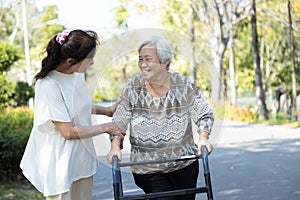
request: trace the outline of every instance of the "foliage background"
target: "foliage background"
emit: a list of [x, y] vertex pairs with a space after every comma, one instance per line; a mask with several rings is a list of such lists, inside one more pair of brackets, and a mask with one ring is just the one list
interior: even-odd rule
[[[91, 67], [87, 73], [87, 81], [90, 87], [91, 94], [95, 102], [116, 100], [126, 82], [138, 72], [137, 63], [137, 51], [138, 43], [141, 39], [138, 35], [131, 35], [131, 39], [123, 36], [132, 30], [129, 19], [133, 13], [148, 13], [154, 16], [159, 15], [161, 29], [166, 32], [170, 31], [185, 38], [181, 44], [178, 38], [167, 37], [171, 44], [174, 51], [174, 60], [171, 70], [179, 72], [189, 77], [193, 77], [193, 69], [196, 69], [196, 78], [195, 82], [209, 100], [212, 89], [210, 70], [214, 65], [213, 53], [220, 53], [215, 42], [220, 40], [218, 21], [225, 22], [223, 18], [219, 21], [214, 2], [223, 2], [219, 0], [180, 0], [176, 1], [170, 0], [156, 0], [147, 2], [132, 0], [118, 0], [116, 5], [111, 11], [115, 16], [115, 30], [102, 39], [95, 60], [95, 65]], [[292, 70], [291, 66], [287, 8], [287, 1], [277, 0], [257, 0], [257, 17], [263, 86], [267, 97], [267, 106], [271, 116], [269, 120], [259, 121], [255, 96], [255, 74], [253, 68], [253, 59], [251, 41], [251, 18], [247, 10], [252, 1], [248, 0], [222, 1], [231, 3], [235, 11], [242, 11], [238, 17], [243, 18], [233, 25], [234, 39], [234, 55], [235, 85], [230, 85], [230, 49], [226, 47], [222, 61], [221, 76], [221, 90], [220, 94], [223, 103], [215, 107], [215, 113], [221, 118], [252, 123], [263, 123], [300, 126], [300, 102], [298, 106], [298, 122], [291, 122], [291, 74]], [[21, 0], [13, 1], [1, 1], [0, 14], [0, 138], [0, 180], [14, 180], [20, 174], [19, 163], [31, 130], [33, 118], [33, 111], [27, 107], [29, 99], [34, 96], [33, 86], [26, 82], [25, 59], [21, 4]], [[38, 9], [31, 1], [26, 1], [27, 10], [30, 53], [32, 75], [39, 71], [41, 59], [45, 56], [44, 49], [49, 39], [67, 27], [57, 22], [59, 11], [56, 5], [46, 6], [42, 9]], [[300, 0], [291, 0], [292, 8], [294, 43], [296, 52], [296, 75], [298, 100], [300, 91]], [[194, 50], [193, 58], [184, 59], [181, 55], [183, 44]], [[235, 87], [237, 94], [237, 104], [231, 105], [229, 90]], [[140, 35], [149, 34], [149, 29], [143, 29]], [[95, 30], [101, 34], [104, 30]], [[128, 42], [135, 39], [134, 43]], [[198, 14], [196, 10], [202, 10]], [[190, 41], [185, 40], [195, 38]]]

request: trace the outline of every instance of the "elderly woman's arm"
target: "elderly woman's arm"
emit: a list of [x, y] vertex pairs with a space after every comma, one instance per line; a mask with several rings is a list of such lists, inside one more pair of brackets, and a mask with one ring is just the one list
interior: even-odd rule
[[191, 116], [193, 120], [197, 126], [197, 131], [199, 134], [199, 139], [197, 143], [198, 147], [198, 152], [201, 156], [201, 146], [205, 146], [207, 150], [207, 154], [209, 155], [212, 151], [213, 147], [211, 143], [209, 141], [209, 136], [212, 130], [214, 119], [213, 111], [211, 107], [207, 101], [203, 96], [200, 91], [194, 86], [190, 87], [193, 88], [190, 96], [189, 97], [191, 104], [190, 110]]
[[122, 142], [122, 138], [118, 137], [114, 137], [116, 138], [112, 139], [111, 144], [111, 148], [109, 152], [106, 157], [109, 163], [112, 163], [112, 157], [116, 155], [117, 156], [119, 161], [121, 161], [122, 158], [121, 153], [121, 149], [120, 147]]
[[[112, 121], [118, 124], [119, 127], [123, 130], [127, 130], [128, 124], [130, 123], [132, 114], [131, 106], [129, 104], [128, 98], [126, 98], [127, 96], [127, 91], [125, 88], [125, 92], [123, 92], [120, 98], [118, 107], [114, 113]], [[109, 152], [106, 157], [109, 162], [111, 163], [112, 162], [112, 158], [115, 154], [117, 156], [119, 161], [121, 161], [122, 157], [121, 156], [121, 151], [123, 143], [123, 140], [124, 138], [116, 136], [110, 136], [111, 142], [111, 148]]]

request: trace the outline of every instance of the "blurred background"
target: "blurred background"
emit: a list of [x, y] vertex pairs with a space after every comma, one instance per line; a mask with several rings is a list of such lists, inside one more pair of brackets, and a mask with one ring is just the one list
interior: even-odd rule
[[214, 108], [217, 118], [252, 123], [274, 124], [295, 127], [300, 127], [300, 0], [151, 0], [113, 0], [109, 1], [97, 0], [74, 1], [70, 0], [0, 0], [0, 124], [0, 197], [2, 188], [7, 186], [3, 182], [22, 179], [19, 170], [19, 162], [29, 136], [32, 124], [32, 101], [34, 94], [32, 78], [40, 69], [45, 47], [50, 38], [65, 29], [91, 29], [98, 33], [101, 44], [98, 49], [94, 65], [86, 72], [86, 78], [94, 103], [109, 103], [116, 100], [126, 82], [137, 72], [137, 45], [145, 36], [158, 33], [164, 35], [169, 41], [174, 51], [174, 60], [170, 70], [179, 72], [190, 78], [203, 92]]

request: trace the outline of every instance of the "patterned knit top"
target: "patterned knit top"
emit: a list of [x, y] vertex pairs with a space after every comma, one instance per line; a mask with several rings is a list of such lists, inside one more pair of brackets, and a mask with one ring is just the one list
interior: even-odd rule
[[[196, 124], [198, 134], [202, 131], [210, 133], [214, 121], [212, 109], [199, 90], [189, 79], [184, 76], [177, 73], [170, 73], [170, 86], [165, 96], [158, 98], [151, 96], [146, 89], [142, 75], [137, 75], [128, 82], [121, 95], [121, 102], [113, 116], [113, 121], [118, 123], [125, 127], [129, 128], [129, 137], [131, 145], [131, 153], [130, 158], [131, 162], [155, 160], [163, 158], [173, 158], [190, 155], [197, 153], [197, 145], [194, 143], [192, 129], [192, 121]], [[144, 174], [162, 172], [164, 173], [174, 171], [190, 165], [194, 160], [185, 161], [156, 164], [137, 165], [131, 168], [132, 172], [139, 174]]]

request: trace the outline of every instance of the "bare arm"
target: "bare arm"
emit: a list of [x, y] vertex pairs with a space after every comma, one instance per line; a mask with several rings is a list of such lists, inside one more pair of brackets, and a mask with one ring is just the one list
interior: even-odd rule
[[120, 97], [117, 102], [110, 106], [106, 107], [98, 105], [94, 105], [92, 109], [92, 114], [100, 114], [105, 115], [109, 117], [113, 117], [112, 116], [114, 113], [117, 107], [121, 100]]
[[66, 140], [85, 138], [87, 138], [92, 137], [103, 133], [107, 133], [111, 135], [119, 136], [121, 138], [125, 137], [124, 136], [126, 131], [122, 131], [121, 128], [114, 123], [106, 123], [97, 125], [89, 126], [73, 126], [73, 124], [69, 122], [60, 122], [54, 121], [54, 123], [57, 129], [62, 135]]
[[113, 106], [106, 107], [98, 105], [94, 105], [92, 109], [92, 114], [100, 114], [105, 115], [109, 117], [111, 117], [113, 115], [113, 111], [111, 107]]

